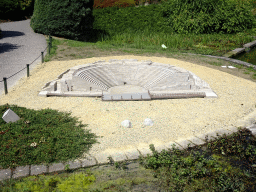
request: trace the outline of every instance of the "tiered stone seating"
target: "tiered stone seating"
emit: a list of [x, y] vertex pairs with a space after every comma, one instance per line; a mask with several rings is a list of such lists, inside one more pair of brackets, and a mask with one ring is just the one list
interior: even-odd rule
[[80, 73], [79, 74], [78, 76], [83, 79], [91, 83], [96, 85], [104, 90], [106, 90], [110, 88], [111, 87], [107, 86], [103, 83], [99, 81], [98, 80], [98, 79], [93, 76], [86, 71], [88, 70], [84, 71]]
[[147, 67], [143, 73], [141, 73], [141, 74], [138, 78], [138, 85], [142, 86], [143, 87], [151, 80], [157, 77], [158, 77], [159, 74], [161, 74], [163, 69], [161, 68], [163, 67], [157, 67], [151, 66], [153, 67]]
[[[208, 84], [192, 73], [184, 69], [174, 66], [167, 65], [159, 63], [153, 63], [150, 61], [143, 61], [139, 62], [136, 60], [111, 60], [111, 62], [99, 61], [92, 64], [83, 65], [74, 67], [60, 75], [58, 79], [48, 83], [43, 87], [43, 91], [40, 92], [39, 96], [55, 96], [53, 95], [62, 96], [104, 96], [104, 100], [111, 100], [115, 97], [119, 97], [115, 100], [142, 100], [151, 99], [151, 95], [155, 98], [168, 98], [207, 97], [218, 97], [210, 88]], [[111, 93], [115, 89], [120, 90], [120, 93]], [[137, 91], [136, 87], [141, 89]]]
[[104, 84], [108, 87], [112, 87], [117, 85], [117, 83], [115, 81], [114, 76], [112, 76], [106, 71], [105, 71], [103, 67], [99, 66], [99, 67], [90, 68], [85, 71], [84, 72], [84, 73], [88, 73], [89, 74], [99, 81], [100, 82]]
[[165, 69], [166, 70], [162, 69], [163, 70], [160, 74], [149, 80], [149, 81], [146, 85], [142, 86], [146, 89], [148, 89], [153, 86], [169, 77], [171, 77], [169, 76], [173, 74], [173, 72], [171, 70]]

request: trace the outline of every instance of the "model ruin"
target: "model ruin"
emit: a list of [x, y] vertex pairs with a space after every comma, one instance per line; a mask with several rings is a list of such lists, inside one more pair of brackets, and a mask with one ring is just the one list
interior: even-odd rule
[[202, 98], [206, 97], [211, 98], [217, 97], [208, 84], [191, 72], [181, 68], [167, 64], [153, 62], [149, 60], [145, 61], [139, 61], [135, 59], [114, 60], [112, 59], [107, 62], [101, 61], [73, 67], [64, 72], [56, 79], [50, 82], [46, 83], [39, 95], [44, 97], [51, 96], [60, 96], [64, 97], [68, 96], [75, 97], [101, 97], [103, 101], [117, 101], [163, 99], [193, 98], [197, 97]]

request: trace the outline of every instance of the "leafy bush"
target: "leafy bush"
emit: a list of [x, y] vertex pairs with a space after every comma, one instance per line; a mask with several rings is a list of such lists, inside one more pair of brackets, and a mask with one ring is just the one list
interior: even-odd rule
[[164, 12], [162, 6], [153, 4], [149, 6], [144, 6], [136, 8], [132, 7], [128, 7], [124, 9], [120, 9], [116, 7], [109, 7], [102, 9], [97, 9], [93, 11], [93, 15], [95, 19], [93, 26], [96, 29], [106, 30], [109, 34], [113, 35], [113, 33], [117, 33], [132, 32], [128, 30], [137, 31], [144, 31], [147, 27], [151, 33], [156, 32], [160, 32], [158, 31], [164, 32], [169, 30], [167, 23], [166, 18], [163, 17]]
[[[250, 131], [246, 129], [240, 129], [238, 133], [235, 133], [227, 137], [226, 135], [210, 142], [208, 146], [208, 150], [204, 151], [198, 146], [184, 150], [180, 150], [172, 146], [172, 149], [164, 150], [160, 153], [155, 150], [154, 145], [149, 145], [153, 155], [148, 155], [145, 159], [140, 155], [140, 164], [146, 168], [153, 169], [154, 177], [158, 178], [161, 186], [162, 186], [169, 191], [255, 191], [256, 182], [255, 175], [255, 171], [252, 167], [252, 163], [255, 163], [256, 147], [256, 140], [254, 136], [252, 136]], [[239, 160], [240, 166], [234, 163], [234, 158]], [[243, 169], [245, 163], [247, 169]], [[235, 154], [236, 158], [231, 155]]]
[[6, 19], [6, 17], [10, 16], [12, 14], [17, 11], [18, 11], [19, 4], [19, 0], [1, 0], [0, 3], [0, 18], [2, 19]]
[[25, 178], [20, 182], [15, 183], [14, 188], [14, 189], [18, 190], [27, 191], [36, 191], [40, 192], [51, 191], [86, 191], [87, 188], [88, 190], [88, 186], [93, 183], [96, 179], [93, 175], [89, 175], [81, 172], [82, 173], [73, 174], [66, 178], [61, 177], [57, 176], [46, 176], [42, 175], [38, 176], [32, 176]]
[[100, 9], [108, 7], [124, 7], [135, 6], [135, 1], [133, 0], [95, 0], [93, 5], [94, 9]]
[[255, 24], [255, 20], [253, 15], [251, 11], [252, 7], [250, 3], [244, 2], [242, 4], [242, 0], [214, 0], [216, 1], [208, 0], [201, 1], [193, 0], [174, 0], [172, 1], [164, 2], [166, 8], [166, 13], [169, 17], [168, 21], [171, 29], [175, 32], [184, 34], [193, 33], [197, 34], [208, 33], [235, 33], [243, 31], [245, 29], [251, 29]]
[[1, 19], [20, 20], [25, 19], [25, 16], [31, 16], [33, 13], [34, 5], [34, 1], [36, 0], [1, 0], [0, 3], [0, 17]]
[[64, 113], [49, 109], [45, 109], [38, 111], [34, 110], [7, 104], [7, 105], [0, 106], [0, 112], [1, 116], [10, 107], [21, 119], [15, 122], [6, 123], [1, 117], [0, 121], [0, 144], [1, 148], [0, 153], [0, 165], [4, 168], [36, 164], [57, 162], [75, 159], [87, 152], [92, 145], [97, 142], [96, 140], [97, 136], [89, 131], [84, 129], [85, 125], [81, 124], [77, 119], [70, 116], [70, 113]]
[[34, 13], [31, 19], [31, 26], [34, 31], [38, 33], [46, 34], [50, 34], [54, 36], [65, 37], [65, 38], [76, 39], [76, 40], [84, 36], [88, 35], [88, 30], [92, 29], [93, 21], [92, 13], [93, 5], [93, 0], [71, 0], [73, 1], [67, 0], [35, 0], [35, 6]]

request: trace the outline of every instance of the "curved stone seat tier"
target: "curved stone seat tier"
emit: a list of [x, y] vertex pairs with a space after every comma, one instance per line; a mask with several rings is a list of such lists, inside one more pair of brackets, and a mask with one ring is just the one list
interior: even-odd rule
[[170, 99], [203, 97], [216, 98], [217, 96], [211, 89], [207, 83], [191, 72], [181, 68], [167, 64], [156, 63], [149, 60], [145, 61], [139, 61], [135, 59], [126, 59], [122, 60], [96, 61], [98, 62], [73, 67], [67, 70], [56, 79], [50, 82], [47, 82], [38, 96], [69, 96], [80, 97], [101, 96], [103, 101], [132, 100]]

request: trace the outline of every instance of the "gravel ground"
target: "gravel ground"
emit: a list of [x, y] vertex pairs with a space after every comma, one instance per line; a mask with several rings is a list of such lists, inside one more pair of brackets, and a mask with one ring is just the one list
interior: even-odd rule
[[[201, 134], [218, 129], [225, 128], [237, 125], [237, 121], [255, 110], [256, 104], [256, 83], [214, 69], [199, 65], [174, 59], [162, 57], [148, 57], [129, 55], [122, 56], [100, 57], [77, 60], [61, 61], [54, 61], [45, 63], [33, 70], [30, 77], [21, 79], [18, 84], [11, 89], [7, 95], [2, 94], [0, 98], [0, 104], [2, 105], [7, 103], [38, 110], [45, 108], [55, 109], [61, 111], [72, 112], [72, 116], [79, 117], [83, 124], [88, 124], [87, 128], [97, 135], [104, 137], [97, 139], [100, 143], [93, 146], [90, 153], [93, 154], [103, 151], [107, 151], [111, 150], [111, 152], [137, 147], [148, 147], [152, 143], [157, 146], [169, 142], [185, 139], [193, 135]], [[38, 94], [46, 83], [55, 79], [64, 71], [74, 66], [94, 62], [100, 60], [104, 60], [108, 61], [110, 59], [128, 59], [149, 60], [156, 62], [173, 65], [183, 68], [192, 72], [208, 83], [212, 89], [218, 96], [218, 98], [211, 98], [174, 99], [164, 100], [140, 101], [126, 101], [102, 102], [101, 98], [77, 97], [39, 97]], [[127, 128], [121, 127], [121, 122], [126, 119], [130, 120], [132, 124], [132, 128]], [[143, 123], [146, 118], [151, 118], [154, 122], [154, 126], [144, 126]]]

